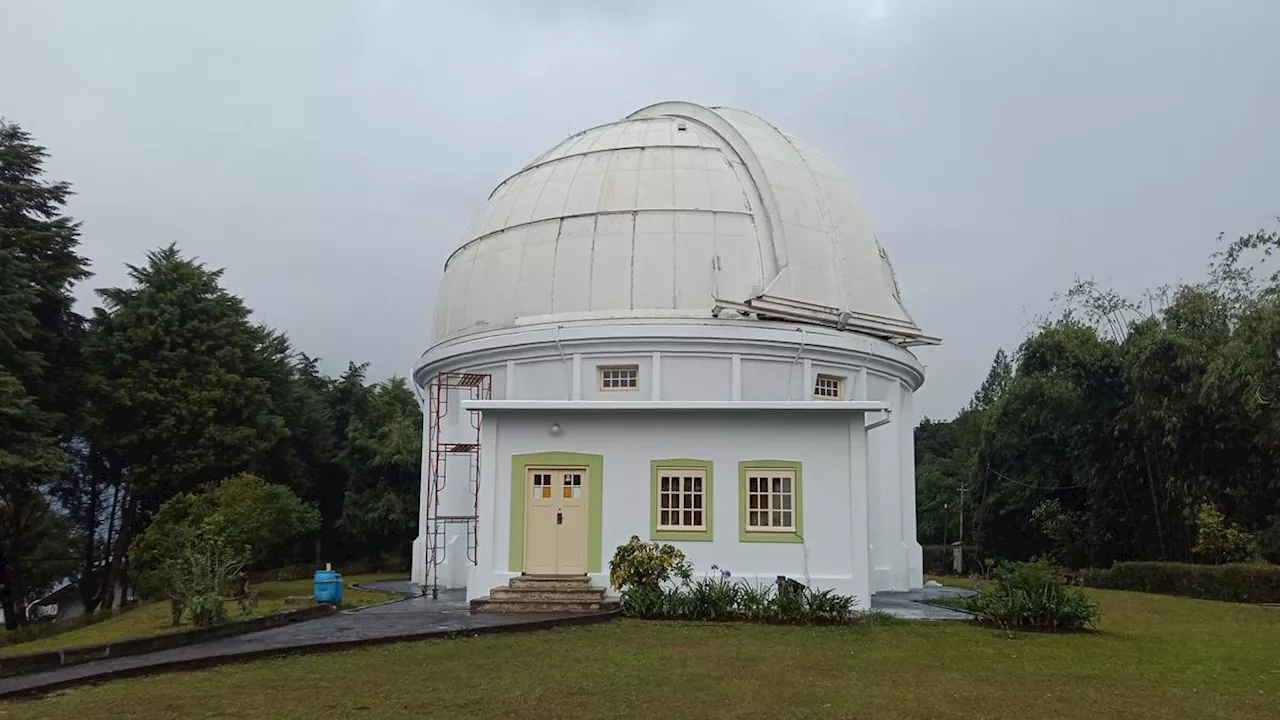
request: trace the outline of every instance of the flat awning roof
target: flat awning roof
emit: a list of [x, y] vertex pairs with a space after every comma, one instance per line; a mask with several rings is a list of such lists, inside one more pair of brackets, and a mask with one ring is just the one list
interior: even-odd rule
[[868, 412], [881, 412], [889, 410], [888, 402], [881, 401], [839, 401], [835, 400], [793, 401], [641, 401], [553, 400], [463, 400], [462, 407], [466, 410], [495, 411], [721, 411], [728, 410], [833, 413]]

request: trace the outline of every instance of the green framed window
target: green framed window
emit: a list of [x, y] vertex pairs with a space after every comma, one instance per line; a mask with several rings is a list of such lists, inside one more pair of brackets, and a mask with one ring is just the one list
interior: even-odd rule
[[773, 460], [753, 460], [739, 462], [739, 538], [741, 542], [803, 543], [803, 482], [802, 463], [795, 461]]
[[666, 541], [711, 541], [713, 537], [713, 516], [712, 512], [713, 476], [711, 461], [684, 458], [651, 460], [651, 539]]

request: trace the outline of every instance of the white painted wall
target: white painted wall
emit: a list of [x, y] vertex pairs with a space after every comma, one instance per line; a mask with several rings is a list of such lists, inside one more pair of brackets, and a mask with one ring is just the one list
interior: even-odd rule
[[[602, 569], [592, 580], [607, 585], [607, 565], [614, 549], [635, 533], [647, 540], [650, 526], [650, 460], [671, 457], [690, 457], [713, 461], [713, 542], [676, 542], [702, 575], [713, 563], [750, 582], [772, 583], [777, 575], [786, 575], [816, 587], [855, 595], [865, 607], [871, 592], [866, 555], [866, 520], [872, 512], [864, 500], [867, 469], [860, 412], [815, 414], [750, 411], [644, 411], [508, 412], [488, 411], [485, 418], [486, 437], [495, 436], [485, 457], [481, 514], [493, 521], [484, 522], [479, 562], [468, 584], [468, 597], [480, 597], [510, 580], [509, 553], [511, 458], [514, 454], [554, 451], [580, 452], [604, 455]], [[738, 461], [760, 459], [797, 460], [803, 464], [804, 532], [806, 543], [739, 543]], [[561, 434], [554, 438], [547, 430], [552, 423], [560, 424]]]
[[[921, 587], [922, 578], [921, 548], [916, 540], [912, 392], [924, 379], [919, 365], [907, 350], [864, 336], [811, 327], [802, 332], [794, 324], [733, 321], [674, 321], [606, 322], [525, 328], [451, 342], [434, 348], [418, 363], [415, 376], [424, 382], [439, 371], [464, 369], [493, 374], [495, 399], [566, 400], [809, 400], [813, 381], [818, 372], [846, 376], [846, 399], [884, 400], [891, 405], [891, 422], [855, 439], [843, 439], [846, 455], [855, 449], [869, 478], [861, 523], [846, 521], [869, 550], [870, 591]], [[677, 445], [723, 443], [734, 449], [726, 478], [735, 478], [737, 460], [766, 455], [752, 445], [761, 442], [785, 459], [806, 446], [788, 416], [763, 429], [728, 434], [721, 423], [707, 425]], [[580, 448], [566, 444], [586, 441], [580, 431], [555, 443], [527, 441], [527, 449], [513, 450], [505, 444], [521, 442], [519, 428], [504, 436], [501, 459], [493, 440], [482, 440], [482, 465], [506, 487], [511, 453]], [[494, 532], [506, 533], [506, 496], [485, 498], [493, 483], [481, 487], [480, 548], [494, 550]], [[596, 383], [596, 367], [602, 364], [637, 364], [640, 388], [635, 393], [600, 393]], [[458, 537], [450, 548], [448, 565], [441, 573], [442, 585], [463, 586], [473, 566], [465, 560], [465, 537]], [[643, 467], [646, 478], [649, 458], [679, 456], [683, 451], [665, 450], [669, 429], [645, 429]], [[463, 480], [454, 481], [457, 466], [451, 466], [445, 513], [469, 514], [472, 502]], [[425, 538], [420, 535], [414, 546], [414, 582], [425, 580]], [[618, 436], [599, 440], [608, 448], [638, 441], [615, 419], [608, 432], [622, 431]], [[828, 490], [814, 488], [806, 493], [806, 504], [827, 496]], [[464, 414], [455, 413], [446, 428], [456, 435]], [[497, 546], [504, 555], [497, 568], [505, 572], [506, 535]], [[760, 552], [760, 562], [767, 562], [778, 550], [776, 546]], [[726, 557], [705, 559], [740, 571]], [[490, 413], [485, 438], [501, 419]], [[643, 496], [644, 523], [635, 527], [647, 530], [647, 495]], [[472, 586], [468, 592], [483, 595], [490, 586]], [[582, 422], [587, 416], [577, 415], [560, 421]], [[581, 429], [593, 438], [605, 431]], [[717, 493], [717, 505], [728, 495]]]

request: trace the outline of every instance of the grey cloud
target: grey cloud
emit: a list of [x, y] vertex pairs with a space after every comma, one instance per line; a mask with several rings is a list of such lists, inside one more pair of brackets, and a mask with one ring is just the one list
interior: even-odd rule
[[945, 346], [919, 351], [931, 374], [918, 404], [928, 415], [949, 415], [967, 400], [999, 344], [1010, 349], [1074, 274], [1093, 275], [1129, 292], [1178, 279], [1197, 279], [1216, 233], [1254, 230], [1280, 211], [1280, 92], [1280, 62], [1273, 49], [1280, 5], [1273, 2], [1058, 2], [558, 3], [173, 3], [6, 2], [0, 14], [10, 29], [0, 50], [0, 114], [28, 126], [53, 152], [50, 175], [77, 184], [72, 212], [85, 222], [85, 249], [98, 275], [81, 290], [124, 282], [123, 264], [172, 239], [213, 266], [226, 266], [228, 287], [244, 296], [262, 321], [290, 332], [296, 344], [338, 370], [348, 359], [371, 360], [375, 375], [404, 374], [427, 342], [433, 299], [443, 261], [495, 183], [571, 132], [668, 98], [747, 108], [826, 151], [858, 190], [898, 272], [907, 305], [925, 330], [946, 337]]

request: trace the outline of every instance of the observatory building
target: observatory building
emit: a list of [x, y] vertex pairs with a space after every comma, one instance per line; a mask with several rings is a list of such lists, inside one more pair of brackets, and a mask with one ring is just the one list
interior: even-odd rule
[[623, 119], [573, 134], [500, 182], [445, 265], [435, 308], [434, 342], [414, 366], [413, 379], [426, 415], [419, 535], [413, 546], [413, 583], [424, 591], [465, 586], [474, 608], [521, 609], [514, 595], [490, 592], [560, 575], [607, 590], [609, 558], [632, 536], [678, 545], [701, 575], [716, 565], [749, 582], [774, 583], [779, 576], [857, 597], [859, 607], [868, 608], [872, 592], [921, 587], [923, 558], [916, 537], [912, 398], [925, 376], [910, 347], [939, 341], [922, 333], [902, 304], [894, 272], [852, 189], [823, 154], [747, 111], [668, 101], [644, 108]]

